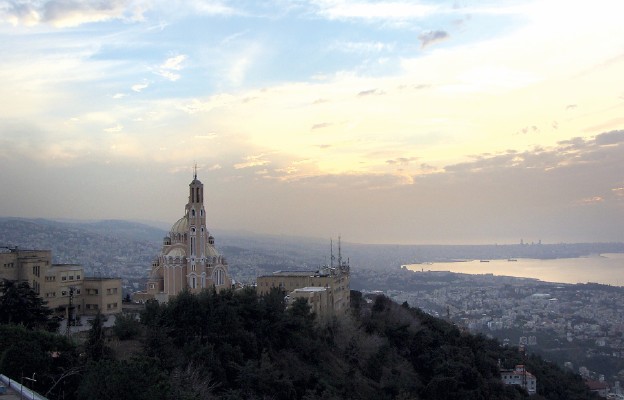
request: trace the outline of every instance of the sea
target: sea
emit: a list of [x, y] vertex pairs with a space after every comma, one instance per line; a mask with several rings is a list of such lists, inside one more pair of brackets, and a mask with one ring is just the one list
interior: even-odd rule
[[457, 273], [476, 274], [492, 274], [502, 276], [533, 278], [548, 282], [565, 283], [597, 283], [615, 286], [624, 286], [624, 253], [610, 253], [576, 258], [544, 259], [527, 259], [523, 258], [498, 260], [465, 260], [450, 262], [422, 263], [404, 265], [408, 269], [416, 271], [448, 271]]

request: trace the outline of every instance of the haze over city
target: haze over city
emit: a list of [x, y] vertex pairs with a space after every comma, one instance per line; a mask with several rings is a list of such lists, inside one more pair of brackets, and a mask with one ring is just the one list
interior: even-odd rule
[[0, 110], [0, 216], [176, 221], [182, 214], [195, 162], [204, 185], [209, 228], [319, 237], [341, 236], [354, 243], [482, 243], [623, 241], [624, 235], [624, 82], [624, 29], [620, 1], [569, 2], [559, 1], [388, 1], [314, 0], [288, 1], [76, 1], [5, 1], [0, 4], [0, 95], [3, 100]]

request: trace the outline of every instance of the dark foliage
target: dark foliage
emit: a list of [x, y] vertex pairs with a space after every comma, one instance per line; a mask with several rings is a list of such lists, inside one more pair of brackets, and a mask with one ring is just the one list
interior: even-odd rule
[[37, 331], [29, 330], [23, 326], [13, 325], [0, 325], [0, 373], [20, 381], [23, 376], [36, 379], [36, 382], [28, 382], [28, 386], [51, 398], [62, 392], [66, 384], [72, 385], [80, 369], [77, 355], [74, 345], [64, 337], [43, 331]]
[[[566, 373], [537, 357], [523, 358], [516, 349], [504, 349], [495, 341], [462, 332], [453, 325], [412, 308], [406, 303], [400, 306], [383, 296], [370, 298], [352, 292], [352, 315], [318, 324], [305, 301], [297, 301], [286, 308], [283, 293], [276, 291], [259, 298], [253, 288], [236, 292], [205, 291], [196, 296], [184, 291], [165, 305], [149, 301], [141, 318], [141, 336], [144, 348], [143, 354], [123, 361], [113, 359], [106, 346], [99, 316], [96, 320], [84, 345], [84, 358], [71, 360], [79, 366], [82, 375], [66, 378], [63, 398], [94, 399], [126, 398], [147, 399], [369, 399], [481, 399], [486, 400], [525, 399], [529, 396], [519, 388], [504, 386], [500, 380], [499, 359], [505, 367], [523, 363], [538, 379], [538, 399], [587, 399], [591, 397], [579, 377]], [[61, 338], [45, 335], [29, 341], [32, 354], [22, 356], [27, 364], [56, 376], [47, 382], [48, 386], [60, 381], [57, 368], [45, 356], [47, 349], [70, 345]], [[13, 365], [22, 342], [14, 330], [26, 328], [5, 327], [0, 367], [15, 372], [25, 364]], [[58, 385], [49, 398], [61, 398]], [[120, 327], [129, 322], [122, 318]]]
[[37, 328], [56, 329], [59, 325], [48, 319], [53, 312], [46, 307], [46, 303], [30, 288], [27, 282], [16, 282], [8, 280], [2, 280], [0, 283], [0, 323], [5, 324], [20, 324], [32, 329]]

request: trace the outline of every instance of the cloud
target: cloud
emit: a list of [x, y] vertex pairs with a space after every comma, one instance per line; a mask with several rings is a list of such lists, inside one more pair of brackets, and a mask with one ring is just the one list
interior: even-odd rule
[[131, 89], [136, 92], [140, 92], [145, 89], [149, 86], [149, 84], [148, 82], [145, 82], [137, 84], [131, 86]]
[[115, 133], [119, 132], [123, 130], [123, 126], [119, 124], [116, 124], [115, 126], [107, 128], [104, 129], [105, 132], [110, 133]]
[[418, 157], [400, 157], [395, 159], [387, 160], [386, 163], [390, 165], [397, 165], [406, 166], [410, 164], [410, 162], [418, 160]]
[[214, 171], [222, 169], [222, 166], [220, 164], [216, 164], [208, 168], [209, 171]]
[[185, 55], [178, 55], [169, 58], [162, 64], [156, 68], [155, 73], [171, 81], [175, 81], [180, 78], [180, 74], [176, 72], [181, 70], [183, 68], [182, 63], [186, 60], [187, 56]]
[[123, 93], [117, 93], [112, 96], [113, 99], [119, 99], [123, 98], [127, 96], [127, 94]]
[[[179, 18], [188, 15], [234, 15], [242, 13], [217, 1], [195, 1], [183, 2], [124, 0], [44, 0], [27, 2], [16, 0], [7, 0], [0, 8], [0, 21], [6, 21], [13, 25], [35, 26], [41, 24], [47, 24], [59, 28], [75, 27], [86, 23], [99, 23], [114, 20], [133, 22], [143, 21], [147, 12], [158, 12], [169, 17]], [[164, 25], [161, 20], [159, 26]]]
[[357, 42], [342, 41], [336, 42], [330, 46], [330, 49], [348, 53], [366, 54], [373, 53], [378, 53], [386, 51], [392, 51], [396, 45], [380, 42]]
[[311, 128], [311, 130], [313, 130], [325, 128], [332, 126], [334, 124], [327, 122], [323, 122], [325, 123], [320, 123], [314, 124]]
[[217, 137], [218, 136], [217, 133], [212, 132], [210, 133], [199, 135], [195, 135], [194, 138], [197, 139], [204, 139], [202, 140], [209, 139], [213, 139]]
[[599, 196], [592, 196], [594, 197], [585, 198], [580, 200], [580, 204], [585, 205], [591, 205], [604, 202], [604, 198], [603, 198]]
[[234, 164], [234, 169], [242, 169], [266, 165], [271, 162], [263, 158], [266, 156], [263, 153], [258, 155], [253, 155], [245, 157], [245, 161], [240, 163]]
[[423, 18], [433, 13], [437, 7], [411, 2], [390, 1], [370, 2], [343, 0], [319, 0], [314, 3], [317, 5], [319, 14], [329, 19], [336, 20], [352, 19], [373, 20], [406, 20]]
[[595, 139], [597, 145], [612, 145], [622, 143], [624, 142], [624, 130], [616, 130], [607, 132], [597, 135]]
[[102, 22], [117, 19], [129, 21], [138, 21], [143, 19], [144, 6], [137, 2], [126, 0], [101, 0], [45, 1], [24, 2], [12, 0], [4, 3], [4, 7], [0, 9], [0, 19], [15, 25], [33, 26], [40, 24], [48, 24], [60, 28], [78, 26], [87, 23]]
[[371, 89], [369, 90], [365, 90], [358, 93], [357, 96], [361, 97], [365, 96], [378, 95], [383, 95], [386, 93], [378, 89]]
[[440, 42], [449, 38], [450, 36], [446, 31], [438, 30], [434, 31], [430, 31], [421, 33], [418, 37], [421, 43], [421, 48], [425, 49], [424, 48], [430, 45]]

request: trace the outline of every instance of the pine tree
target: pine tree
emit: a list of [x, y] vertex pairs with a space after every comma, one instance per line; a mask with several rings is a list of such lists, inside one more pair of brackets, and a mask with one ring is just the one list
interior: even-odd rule
[[29, 286], [27, 282], [22, 282], [18, 283], [8, 280], [3, 280], [0, 284], [0, 323], [17, 324], [23, 325], [30, 329], [45, 327], [48, 322], [48, 318], [53, 312], [45, 306], [47, 303], [40, 298]]

